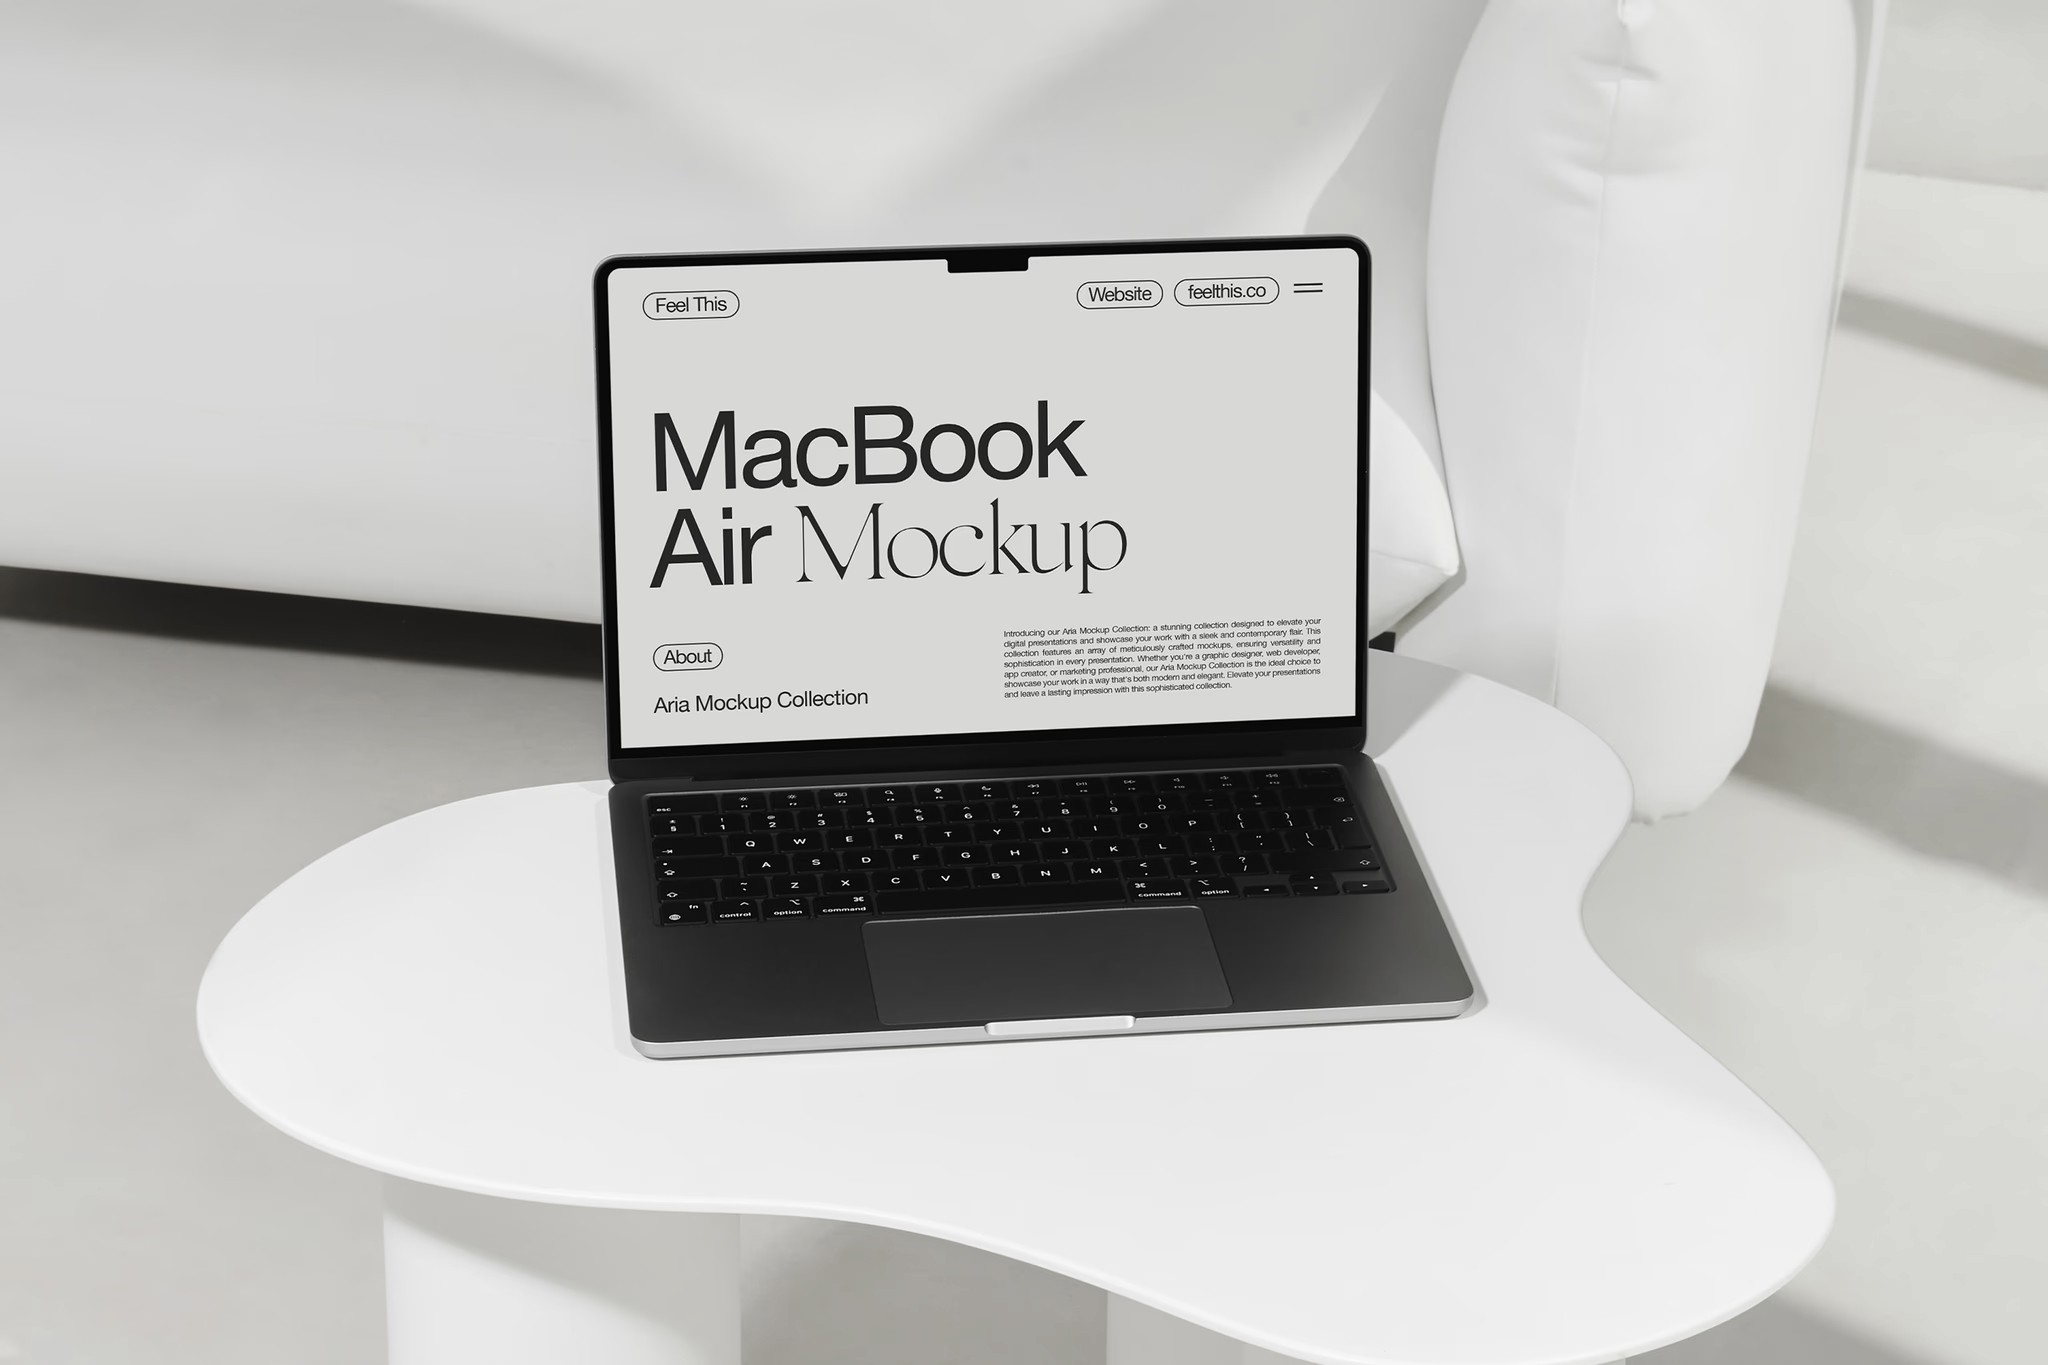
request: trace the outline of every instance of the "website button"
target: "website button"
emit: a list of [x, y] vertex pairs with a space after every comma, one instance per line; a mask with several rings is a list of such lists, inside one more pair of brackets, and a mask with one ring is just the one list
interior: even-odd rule
[[739, 310], [739, 300], [736, 294], [721, 289], [686, 292], [648, 294], [643, 301], [643, 312], [648, 318], [658, 320], [733, 317]]
[[1187, 306], [1246, 305], [1271, 304], [1281, 292], [1277, 281], [1269, 277], [1229, 277], [1219, 278], [1181, 280], [1175, 287], [1174, 293], [1177, 303]]
[[1095, 309], [1128, 308], [1147, 308], [1157, 306], [1164, 296], [1164, 291], [1159, 282], [1149, 280], [1090, 281], [1081, 285], [1077, 292], [1077, 300], [1082, 308]]
[[695, 671], [715, 669], [722, 663], [723, 649], [714, 643], [663, 644], [654, 651], [653, 660], [655, 667], [663, 671]]

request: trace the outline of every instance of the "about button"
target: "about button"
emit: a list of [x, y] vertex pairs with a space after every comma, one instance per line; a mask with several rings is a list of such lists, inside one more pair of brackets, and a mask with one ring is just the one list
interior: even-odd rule
[[734, 316], [739, 310], [739, 298], [731, 291], [708, 290], [676, 293], [655, 293], [647, 295], [643, 301], [643, 314], [654, 320], [721, 318]]
[[1175, 286], [1175, 298], [1178, 303], [1188, 306], [1242, 305], [1269, 304], [1279, 296], [1280, 290], [1276, 281], [1268, 277], [1233, 277], [1183, 280]]
[[722, 648], [714, 643], [663, 644], [654, 651], [653, 660], [655, 667], [663, 671], [695, 671], [715, 669], [722, 663]]

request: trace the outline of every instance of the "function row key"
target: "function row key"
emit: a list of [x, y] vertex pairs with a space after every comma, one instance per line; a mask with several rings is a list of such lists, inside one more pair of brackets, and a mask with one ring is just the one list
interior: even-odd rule
[[1051, 796], [1094, 796], [1164, 792], [1229, 791], [1265, 788], [1343, 788], [1341, 769], [1327, 768], [1235, 770], [994, 780], [973, 782], [887, 784], [863, 787], [762, 789], [664, 794], [648, 798], [649, 816], [693, 815], [716, 811], [742, 812], [1006, 799], [1032, 799]]

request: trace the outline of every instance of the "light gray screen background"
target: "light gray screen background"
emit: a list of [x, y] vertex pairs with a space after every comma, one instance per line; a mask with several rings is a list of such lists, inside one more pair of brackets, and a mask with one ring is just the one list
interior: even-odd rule
[[[944, 260], [618, 269], [608, 277], [621, 737], [625, 748], [1341, 716], [1353, 713], [1357, 659], [1359, 260], [1349, 249], [1036, 257], [1026, 272], [949, 273]], [[1037, 435], [1039, 400], [1047, 401], [1051, 435], [1080, 419], [1067, 443], [1085, 478], [1051, 455], [1048, 475], [994, 480], [978, 468], [957, 482], [854, 483], [726, 490], [722, 457], [693, 492], [670, 455], [667, 492], [655, 491], [655, 413], [668, 413], [693, 463], [723, 409], [733, 411], [738, 443], [760, 430], [836, 429], [852, 441], [855, 406], [898, 405], [911, 411], [914, 444], [939, 422], [980, 431], [1007, 420]], [[1199, 687], [1121, 679], [1118, 691], [1076, 676], [1069, 695], [1005, 696], [1005, 632], [1127, 628], [1094, 642], [1134, 637], [1131, 626], [1319, 620], [1321, 672], [1210, 681]], [[1061, 524], [1118, 522], [1129, 542], [1115, 568], [1090, 572], [1019, 573], [992, 552], [992, 498], [1015, 557], [1030, 562], [1030, 525], [1039, 526], [1039, 564], [1063, 559]], [[752, 582], [713, 584], [701, 564], [670, 565], [660, 587], [650, 586], [680, 510], [688, 508], [719, 563], [726, 527], [772, 527], [754, 546]], [[1182, 279], [1259, 277], [1278, 282], [1274, 302], [1190, 307], [1174, 297]], [[1155, 307], [1084, 309], [1076, 295], [1087, 281], [1155, 281], [1164, 296]], [[642, 310], [647, 295], [716, 290], [737, 301], [729, 315], [651, 319]], [[874, 579], [871, 539], [859, 542], [855, 566], [840, 580], [796, 509], [807, 506], [843, 563], [874, 503], [886, 559]], [[717, 644], [718, 667], [664, 672], [654, 661], [664, 646]], [[912, 526], [943, 536], [963, 577], [932, 567], [928, 543]], [[854, 454], [829, 443], [813, 447], [812, 468], [826, 474]], [[838, 706], [778, 704], [804, 692], [866, 699]], [[1102, 527], [1092, 534], [1096, 562], [1115, 559], [1116, 533]], [[1018, 444], [1003, 435], [990, 452], [999, 467], [1015, 464]], [[957, 463], [959, 443], [949, 437], [933, 450], [945, 468]], [[892, 470], [902, 457], [886, 449], [871, 463]], [[1323, 293], [1293, 293], [1300, 281], [1322, 281]], [[740, 697], [769, 699], [759, 710], [730, 705]]]

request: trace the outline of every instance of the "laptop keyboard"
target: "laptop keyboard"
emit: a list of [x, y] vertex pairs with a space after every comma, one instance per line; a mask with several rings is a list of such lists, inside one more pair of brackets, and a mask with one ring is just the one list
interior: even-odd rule
[[1339, 768], [1309, 767], [1141, 775], [1123, 774], [852, 787], [813, 787], [658, 795], [647, 798], [659, 922], [679, 926], [852, 915], [903, 915], [1073, 908], [1146, 902], [1373, 893], [1393, 889], [1369, 830]]

